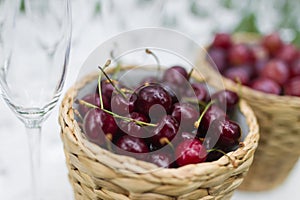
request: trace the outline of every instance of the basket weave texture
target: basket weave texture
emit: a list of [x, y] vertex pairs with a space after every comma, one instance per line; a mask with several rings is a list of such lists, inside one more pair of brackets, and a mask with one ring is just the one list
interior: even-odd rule
[[249, 131], [244, 141], [244, 145], [233, 152], [227, 153], [238, 166], [233, 167], [232, 163], [225, 155], [217, 161], [190, 165], [174, 169], [167, 169], [159, 168], [153, 164], [137, 160], [134, 158], [115, 154], [92, 143], [86, 140], [75, 118], [75, 112], [73, 108], [73, 102], [79, 90], [96, 77], [92, 74], [68, 90], [60, 106], [60, 111], [59, 122], [61, 126], [61, 137], [64, 145], [64, 149], [69, 175], [69, 179], [74, 191], [75, 200], [103, 199], [108, 200], [127, 200], [131, 199], [138, 200], [148, 200], [200, 199], [204, 200], [215, 199], [230, 199], [234, 191], [241, 183], [253, 160], [253, 156], [259, 139], [258, 130], [258, 125], [254, 114], [250, 107], [242, 100], [239, 105], [241, 113], [245, 116]]
[[[260, 132], [260, 139], [253, 163], [247, 175], [240, 188], [243, 190], [260, 191], [272, 189], [283, 183], [299, 158], [300, 152], [300, 98], [298, 97], [273, 95], [254, 90], [246, 86], [242, 86], [222, 76], [225, 88], [238, 92], [243, 99], [251, 106], [258, 120]], [[207, 82], [218, 88], [220, 85], [214, 84], [216, 78], [220, 77], [219, 73], [212, 69], [206, 61], [206, 58], [202, 55], [198, 64], [203, 71]], [[234, 39], [235, 42], [240, 42], [255, 43], [259, 37], [251, 34], [237, 34]]]

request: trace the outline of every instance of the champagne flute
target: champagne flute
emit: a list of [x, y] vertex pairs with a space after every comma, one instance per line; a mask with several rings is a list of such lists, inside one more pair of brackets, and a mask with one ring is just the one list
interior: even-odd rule
[[0, 85], [2, 97], [9, 107], [15, 114], [25, 125], [28, 137], [30, 152], [30, 158], [32, 174], [32, 197], [30, 198], [35, 200], [40, 199], [39, 194], [40, 178], [39, 173], [40, 147], [41, 129], [43, 121], [49, 116], [50, 112], [56, 105], [62, 90], [64, 84], [67, 68], [70, 50], [71, 30], [71, 12], [69, 0], [25, 0], [25, 9], [19, 9], [20, 0], [0, 0], [0, 10], [5, 12], [0, 12]]

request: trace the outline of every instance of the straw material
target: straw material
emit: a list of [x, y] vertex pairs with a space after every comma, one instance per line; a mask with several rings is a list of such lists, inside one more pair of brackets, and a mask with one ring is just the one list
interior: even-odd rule
[[106, 200], [170, 200], [179, 199], [183, 200], [194, 199], [208, 200], [213, 199], [230, 199], [234, 191], [241, 183], [253, 160], [253, 156], [259, 139], [258, 130], [258, 124], [251, 108], [242, 100], [239, 105], [241, 112], [246, 117], [246, 121], [249, 127], [249, 132], [244, 141], [244, 145], [235, 151], [227, 154], [237, 164], [235, 168], [230, 160], [225, 156], [216, 161], [191, 165], [173, 169], [162, 169], [153, 164], [137, 160], [134, 158], [115, 154], [96, 145], [86, 140], [75, 118], [75, 113], [73, 107], [73, 101], [79, 90], [97, 77], [93, 74], [67, 91], [61, 105], [60, 110], [59, 122], [61, 126], [61, 137], [64, 144], [64, 149], [69, 175], [69, 179], [74, 191], [75, 200], [105, 199]]
[[[224, 86], [229, 89], [238, 92], [241, 96], [252, 108], [257, 118], [260, 129], [260, 140], [258, 148], [255, 154], [254, 161], [250, 169], [248, 174], [240, 188], [240, 189], [245, 190], [259, 191], [272, 189], [279, 185], [284, 181], [299, 158], [300, 152], [300, 98], [298, 97], [272, 95], [257, 91], [245, 86], [242, 86], [228, 79], [223, 77]], [[221, 86], [214, 84], [214, 80], [221, 76], [216, 71], [209, 67], [203, 54], [198, 64], [204, 72], [207, 82], [217, 87]], [[235, 37], [235, 41], [245, 41], [253, 43], [257, 41], [257, 37], [250, 34], [240, 34]]]

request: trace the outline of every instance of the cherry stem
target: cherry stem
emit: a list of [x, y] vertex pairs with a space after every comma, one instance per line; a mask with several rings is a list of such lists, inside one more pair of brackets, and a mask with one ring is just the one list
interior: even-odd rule
[[192, 68], [189, 72], [187, 78], [188, 82], [189, 81], [194, 70], [194, 68]]
[[222, 154], [227, 157], [230, 161], [234, 168], [237, 168], [238, 166], [236, 162], [234, 161], [236, 160], [234, 160], [228, 155], [223, 151], [220, 149], [216, 149], [214, 148], [206, 151], [209, 153], [212, 152], [218, 152]]
[[150, 50], [147, 48], [145, 50], [146, 53], [152, 55], [156, 61], [157, 63], [157, 68], [158, 66], [157, 71], [160, 71], [161, 67], [160, 62], [157, 56], [155, 55], [157, 54], [155, 54]]
[[204, 110], [201, 114], [198, 120], [194, 123], [194, 127], [197, 128], [198, 128], [202, 119], [204, 115], [210, 107], [215, 101], [210, 101], [206, 106]]
[[127, 98], [125, 94], [123, 93], [125, 92], [123, 92], [115, 85], [111, 79], [104, 70], [104, 68], [103, 70], [100, 66], [99, 68], [102, 72], [111, 85], [115, 88], [113, 89], [116, 89], [118, 93], [122, 95], [125, 100]]
[[[101, 67], [99, 67], [101, 70], [100, 74], [99, 72], [98, 81], [98, 86], [100, 102], [100, 108], [103, 109], [103, 107], [104, 109], [102, 96], [101, 85], [102, 69]], [[103, 70], [108, 67], [111, 63], [111, 60], [107, 60], [103, 68], [104, 69]]]
[[175, 150], [174, 145], [172, 144], [168, 138], [164, 137], [163, 137], [159, 140], [160, 144], [164, 145], [165, 144], [169, 145], [174, 152]]

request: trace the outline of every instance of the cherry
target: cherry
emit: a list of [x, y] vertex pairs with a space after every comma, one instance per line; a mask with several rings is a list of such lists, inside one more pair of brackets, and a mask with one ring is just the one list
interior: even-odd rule
[[159, 167], [166, 168], [170, 168], [170, 166], [173, 160], [172, 154], [170, 153], [159, 152], [157, 153], [151, 153], [148, 158], [148, 161], [155, 164]]
[[262, 77], [269, 78], [273, 80], [279, 84], [279, 85], [283, 85], [288, 79], [290, 75], [289, 69], [287, 65], [283, 62], [282, 61], [273, 59], [268, 62], [262, 71]]
[[232, 81], [240, 83], [244, 85], [248, 85], [250, 81], [251, 77], [251, 74], [250, 74], [248, 69], [244, 67], [231, 67], [233, 68], [229, 68], [224, 72], [224, 76], [227, 78], [232, 80]]
[[180, 129], [183, 130], [190, 131], [194, 129], [194, 123], [196, 122], [200, 115], [196, 108], [190, 104], [186, 103], [177, 103], [173, 105], [173, 110], [171, 115], [175, 118], [180, 125]]
[[207, 87], [205, 83], [201, 82], [196, 82], [191, 84], [192, 89], [190, 89], [186, 90], [186, 94], [185, 95], [186, 97], [190, 97], [192, 98], [196, 97], [198, 101], [205, 102], [209, 101], [210, 99]]
[[178, 166], [182, 166], [190, 164], [195, 164], [203, 162], [207, 159], [206, 158], [207, 153], [205, 148], [200, 141], [201, 140], [195, 139], [189, 139], [191, 140], [186, 140], [180, 143], [177, 147], [175, 151], [176, 159], [177, 157], [176, 163], [177, 161]]
[[161, 147], [165, 145], [169, 142], [171, 142], [177, 133], [178, 132], [179, 126], [178, 122], [173, 117], [169, 115], [165, 115], [159, 122], [152, 132], [152, 137], [149, 138], [151, 143], [158, 147]]
[[219, 106], [220, 108], [224, 109], [226, 108], [225, 112], [226, 111], [230, 111], [229, 112], [233, 110], [236, 106], [239, 100], [239, 98], [237, 94], [235, 92], [227, 90], [221, 90], [221, 91], [214, 93], [211, 97], [212, 100], [215, 100], [215, 104]]
[[[169, 113], [171, 109], [172, 104], [172, 100], [169, 94], [161, 85], [152, 83], [153, 84], [146, 85], [139, 88], [137, 93], [138, 97], [135, 104], [137, 110], [143, 114], [148, 115], [151, 108], [151, 114], [153, 114], [154, 115], [150, 117], [158, 118], [162, 116], [166, 113]], [[161, 106], [156, 106], [159, 105]], [[161, 109], [163, 108], [164, 110]]]
[[142, 154], [144, 153], [148, 153], [149, 151], [148, 147], [143, 139], [135, 137], [128, 135], [124, 135], [117, 141], [116, 146], [119, 148], [116, 148], [117, 153], [125, 155], [132, 156], [139, 159], [143, 159], [145, 155]]
[[225, 33], [217, 33], [215, 36], [214, 41], [213, 39], [212, 46], [215, 47], [216, 47], [224, 49], [228, 49], [232, 45], [231, 36], [229, 34]]
[[263, 92], [273, 94], [279, 95], [281, 93], [281, 89], [280, 85], [271, 79], [265, 78], [257, 78], [259, 79], [255, 79], [250, 86], [253, 89]]
[[300, 57], [298, 57], [292, 64], [290, 70], [290, 75], [291, 77], [300, 76]]
[[117, 132], [118, 128], [116, 123], [113, 117], [109, 114], [100, 109], [91, 109], [85, 116], [83, 122], [83, 129], [86, 136], [90, 141], [100, 145], [104, 144], [106, 140], [105, 139], [104, 135], [112, 134], [111, 135], [111, 136], [115, 136]]
[[244, 64], [253, 63], [254, 61], [254, 56], [252, 52], [249, 47], [245, 44], [235, 44], [229, 49], [228, 54], [229, 63], [234, 66], [242, 65]]
[[203, 137], [205, 137], [208, 130], [211, 124], [215, 119], [220, 118], [227, 118], [227, 116], [225, 112], [220, 108], [216, 105], [211, 105], [203, 116], [203, 117], [201, 121], [198, 128], [197, 129], [197, 137], [205, 138]]
[[268, 50], [271, 55], [275, 55], [279, 49], [283, 46], [283, 41], [281, 39], [279, 34], [277, 33], [272, 33], [268, 35], [267, 34], [264, 38], [263, 36], [262, 42], [262, 46], [263, 46]]
[[210, 129], [209, 129], [207, 134], [208, 136], [215, 137], [216, 140], [217, 138], [217, 145], [223, 147], [231, 147], [235, 146], [239, 144], [239, 140], [241, 136], [241, 131], [240, 127], [237, 123], [227, 119], [223, 118], [219, 118], [213, 121], [212, 121]]
[[284, 93], [287, 95], [293, 96], [297, 96], [300, 97], [300, 76], [297, 76], [293, 78], [287, 82], [284, 86]]
[[167, 91], [170, 96], [172, 100], [172, 104], [174, 104], [178, 102], [181, 98], [183, 91], [181, 87], [178, 87], [174, 85], [167, 82], [165, 82], [160, 85]]
[[[100, 101], [99, 94], [93, 93], [94, 94], [89, 94], [83, 97], [81, 100], [85, 101], [81, 103], [79, 103], [78, 110], [82, 117], [83, 115], [83, 118], [86, 114], [91, 108], [83, 103], [85, 102], [89, 103], [98, 107], [100, 107]], [[109, 109], [109, 102], [106, 96], [102, 97], [104, 108]]]
[[196, 139], [196, 134], [189, 132], [184, 131], [182, 132], [177, 133], [176, 137], [173, 139], [172, 143], [176, 145], [180, 143], [185, 140], [194, 139]]
[[276, 59], [277, 57], [278, 59], [283, 61], [288, 64], [291, 64], [296, 58], [298, 54], [296, 47], [292, 44], [284, 44], [279, 50], [276, 55]]
[[140, 125], [136, 122], [134, 120], [144, 122], [148, 123], [150, 120], [144, 115], [140, 113], [134, 112], [128, 115], [125, 117], [133, 119], [132, 121], [121, 120], [119, 123], [120, 128], [123, 132], [127, 134], [135, 137], [144, 138], [149, 137], [148, 131], [146, 128], [146, 126], [142, 126]]
[[[113, 85], [107, 80], [102, 80], [101, 82], [101, 86], [102, 96], [106, 96], [109, 100], [110, 102], [112, 95], [112, 94], [115, 89]], [[97, 92], [99, 95], [98, 85], [97, 87]]]
[[214, 66], [215, 65], [220, 72], [224, 71], [226, 69], [227, 65], [227, 54], [225, 50], [220, 48], [215, 48], [213, 47], [209, 49], [208, 54], [210, 57], [209, 62], [211, 62], [210, 64]]
[[188, 80], [188, 74], [184, 67], [178, 66], [174, 66], [169, 68], [164, 72], [163, 77], [163, 81], [166, 82], [170, 83], [177, 86], [181, 86], [185, 85]]
[[256, 61], [259, 60], [264, 60], [269, 59], [269, 53], [267, 49], [265, 47], [258, 44], [253, 44], [250, 49], [252, 53], [253, 54]]
[[137, 95], [134, 93], [131, 94], [129, 93], [126, 94], [126, 98], [122, 96], [122, 95], [118, 93], [119, 94], [113, 94], [112, 98], [111, 99], [111, 110], [115, 113], [119, 115], [122, 115], [131, 113], [135, 110], [134, 106], [137, 99]]
[[255, 62], [254, 67], [254, 76], [252, 77], [256, 77], [259, 76], [262, 72], [264, 68], [268, 62], [268, 59], [259, 59]]

